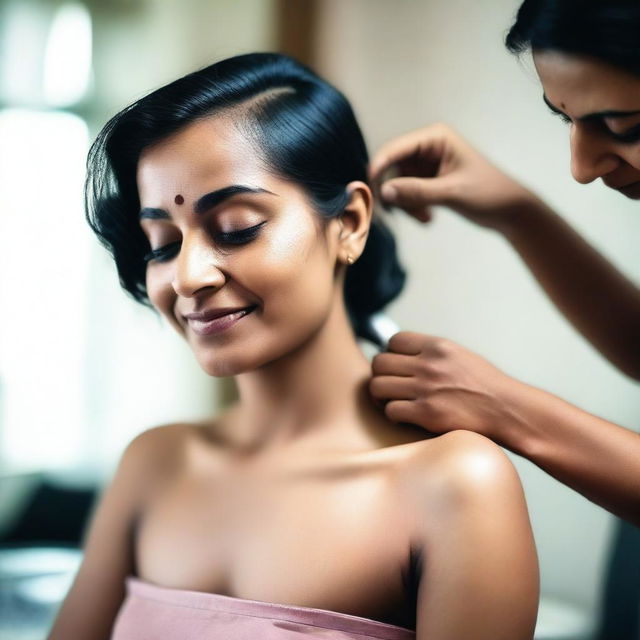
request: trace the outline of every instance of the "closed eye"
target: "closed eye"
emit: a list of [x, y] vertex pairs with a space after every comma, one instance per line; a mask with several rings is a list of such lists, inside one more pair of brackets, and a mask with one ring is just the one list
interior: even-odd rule
[[[640, 123], [623, 133], [616, 133], [610, 130], [603, 121], [599, 121], [600, 128], [604, 133], [617, 142], [629, 144], [640, 141]], [[572, 120], [564, 113], [550, 109], [551, 113], [555, 116], [560, 118], [565, 124], [572, 124]], [[595, 125], [595, 120], [590, 121]]]
[[153, 249], [143, 256], [143, 261], [146, 263], [153, 261], [160, 262], [164, 262], [169, 260], [177, 254], [180, 246], [180, 242], [176, 241], [159, 248]]
[[622, 143], [632, 143], [640, 141], [640, 124], [639, 124], [622, 133], [616, 133], [609, 131], [611, 137], [618, 141]]
[[[256, 225], [244, 229], [225, 232], [219, 232], [215, 234], [215, 239], [218, 244], [225, 245], [241, 245], [249, 243], [258, 236], [261, 228], [266, 222], [266, 220]], [[158, 262], [165, 262], [173, 258], [179, 252], [180, 242], [176, 241], [155, 249], [153, 249], [143, 256], [144, 263], [153, 261]]]
[[256, 225], [240, 230], [225, 232], [218, 232], [215, 236], [216, 241], [221, 244], [234, 245], [238, 245], [245, 244], [253, 240], [258, 234], [261, 228], [266, 222], [266, 220]]

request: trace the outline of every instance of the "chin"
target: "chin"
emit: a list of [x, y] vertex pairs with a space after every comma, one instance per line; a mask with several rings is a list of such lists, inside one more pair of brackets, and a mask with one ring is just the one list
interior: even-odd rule
[[194, 354], [201, 368], [209, 375], [213, 377], [230, 377], [254, 371], [276, 360], [281, 354], [268, 353], [263, 349], [258, 350], [245, 343], [239, 348], [225, 348], [194, 350]]
[[308, 336], [303, 339], [295, 339], [284, 342], [280, 341], [272, 341], [269, 347], [266, 346], [267, 340], [263, 340], [261, 345], [257, 347], [250, 341], [243, 341], [241, 345], [231, 344], [215, 348], [200, 348], [192, 346], [195, 357], [202, 369], [209, 375], [213, 377], [229, 377], [251, 372], [276, 362], [293, 353], [308, 341]]
[[201, 368], [209, 375], [213, 377], [229, 377], [238, 375], [250, 371], [255, 370], [258, 366], [255, 361], [250, 361], [245, 358], [221, 357], [216, 357], [204, 358], [196, 356]]

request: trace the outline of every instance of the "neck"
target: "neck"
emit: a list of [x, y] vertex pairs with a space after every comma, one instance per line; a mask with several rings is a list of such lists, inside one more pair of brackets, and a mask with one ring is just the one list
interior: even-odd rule
[[327, 320], [317, 333], [291, 353], [261, 368], [236, 377], [240, 398], [239, 406], [233, 411], [233, 424], [229, 429], [230, 441], [243, 450], [256, 452], [276, 449], [302, 442], [329, 442], [336, 436], [341, 444], [362, 442], [373, 424], [387, 423], [380, 411], [369, 398], [367, 384], [370, 377], [370, 365], [355, 340], [344, 306], [341, 301], [335, 303]]

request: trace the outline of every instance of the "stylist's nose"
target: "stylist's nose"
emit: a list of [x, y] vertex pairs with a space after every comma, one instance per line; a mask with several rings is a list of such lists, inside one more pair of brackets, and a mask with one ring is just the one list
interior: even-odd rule
[[179, 253], [176, 259], [177, 263], [172, 284], [174, 289], [179, 296], [186, 297], [192, 297], [204, 289], [218, 289], [223, 286], [226, 280], [224, 273], [220, 268], [219, 257], [212, 246], [210, 242], [196, 234], [192, 235], [187, 234], [183, 238]]
[[570, 141], [571, 151], [571, 171], [575, 180], [583, 185], [589, 183], [612, 172], [620, 163], [620, 159], [612, 148], [612, 143], [599, 134], [589, 131], [585, 131], [580, 125], [573, 124]]

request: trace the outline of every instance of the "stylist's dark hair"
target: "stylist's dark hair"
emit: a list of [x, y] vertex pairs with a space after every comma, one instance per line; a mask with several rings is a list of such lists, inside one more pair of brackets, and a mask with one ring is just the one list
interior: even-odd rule
[[518, 11], [516, 19], [506, 38], [506, 46], [513, 53], [521, 53], [528, 50], [553, 50], [568, 53], [590, 56], [640, 76], [640, 0], [525, 0]]
[[[224, 111], [235, 110], [238, 125], [255, 144], [267, 167], [278, 175], [302, 186], [319, 214], [326, 219], [341, 215], [348, 201], [346, 186], [351, 181], [367, 181], [368, 155], [363, 137], [351, 107], [344, 95], [303, 65], [284, 55], [272, 53], [255, 53], [229, 58], [192, 73], [154, 91], [121, 111], [107, 123], [90, 149], [85, 194], [87, 220], [102, 243], [113, 254], [122, 287], [141, 303], [150, 305], [145, 284], [146, 264], [142, 257], [151, 249], [138, 221], [140, 205], [136, 181], [137, 164], [143, 150], [196, 120]], [[345, 283], [345, 301], [356, 335], [377, 342], [369, 324], [370, 317], [397, 296], [404, 284], [405, 274], [397, 259], [394, 239], [387, 227], [375, 215], [364, 252], [356, 263], [348, 268]]]

